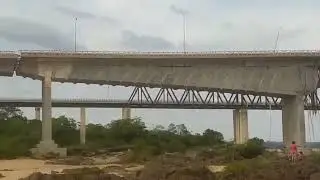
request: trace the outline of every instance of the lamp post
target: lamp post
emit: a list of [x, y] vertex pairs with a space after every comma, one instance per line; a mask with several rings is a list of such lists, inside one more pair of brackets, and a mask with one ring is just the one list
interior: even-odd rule
[[76, 53], [77, 49], [77, 22], [78, 18], [76, 16], [74, 19], [74, 50]]
[[274, 49], [274, 53], [276, 53], [278, 46], [279, 39], [281, 27], [280, 28], [277, 32], [277, 35], [275, 40]]
[[274, 51], [276, 51], [278, 47], [278, 44], [280, 32], [278, 30], [275, 42]]
[[183, 21], [183, 50], [185, 54], [186, 52], [186, 14], [184, 13], [182, 13]]
[[171, 9], [174, 13], [182, 16], [183, 20], [183, 30], [182, 28], [183, 32], [183, 51], [185, 55], [186, 53], [186, 28], [187, 30], [186, 25], [186, 16], [188, 13], [189, 12], [180, 8], [178, 8], [173, 5], [172, 4]]

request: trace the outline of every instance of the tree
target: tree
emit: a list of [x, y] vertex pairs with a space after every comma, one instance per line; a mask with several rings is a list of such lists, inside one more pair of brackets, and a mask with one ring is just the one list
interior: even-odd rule
[[21, 110], [19, 108], [15, 107], [8, 106], [6, 107], [1, 107], [0, 110], [0, 120], [7, 120], [11, 118], [16, 118], [14, 117], [22, 118], [23, 114]]
[[124, 119], [112, 121], [110, 124], [108, 124], [107, 128], [109, 128], [110, 134], [116, 138], [123, 139], [126, 143], [130, 143], [134, 139], [142, 136], [145, 135], [146, 131], [145, 129], [146, 127], [144, 123], [138, 118], [134, 119]]
[[178, 135], [189, 135], [190, 133], [187, 128], [184, 124], [181, 124], [176, 126], [176, 130]]
[[248, 159], [254, 158], [262, 154], [264, 154], [263, 153], [265, 149], [263, 145], [265, 140], [254, 137], [256, 138], [254, 138], [250, 139], [246, 144], [242, 145], [241, 144], [238, 148], [241, 156], [245, 158], [250, 158]]
[[164, 131], [165, 130], [164, 126], [160, 125], [156, 125], [156, 128], [155, 126], [154, 131], [159, 132], [160, 131]]
[[[223, 137], [221, 133], [211, 130], [207, 130], [202, 134], [192, 135], [184, 124], [176, 125], [171, 123], [167, 129], [159, 125], [154, 129], [150, 131], [146, 129], [145, 125], [139, 118], [135, 119], [130, 119], [116, 120], [106, 125], [96, 124], [87, 124], [86, 131], [87, 142], [85, 146], [80, 146], [80, 138], [79, 125], [74, 119], [63, 116], [52, 119], [52, 132], [53, 138], [58, 145], [63, 147], [67, 147], [69, 153], [82, 153], [84, 149], [96, 151], [101, 148], [108, 148], [116, 151], [131, 148], [142, 157], [146, 155], [157, 155], [166, 152], [183, 152], [189, 148], [211, 145], [219, 141], [223, 141]], [[0, 108], [0, 158], [15, 157], [23, 156], [27, 155], [30, 149], [36, 146], [39, 142], [41, 138], [41, 120], [28, 120], [22, 113], [20, 109], [13, 107]]]
[[175, 124], [171, 123], [172, 124], [169, 124], [168, 128], [168, 132], [175, 134], [177, 134], [177, 128]]
[[256, 137], [253, 138], [248, 140], [248, 143], [252, 143], [262, 146], [264, 145], [264, 140]]
[[203, 133], [203, 137], [205, 138], [206, 142], [210, 144], [219, 143], [223, 142], [224, 139], [223, 134], [217, 131], [215, 131], [210, 129], [206, 129]]
[[79, 143], [80, 136], [79, 131], [77, 127], [77, 123], [74, 119], [65, 117], [66, 116], [60, 116], [60, 117], [52, 119], [53, 129], [53, 137], [57, 143], [63, 146], [68, 146]]

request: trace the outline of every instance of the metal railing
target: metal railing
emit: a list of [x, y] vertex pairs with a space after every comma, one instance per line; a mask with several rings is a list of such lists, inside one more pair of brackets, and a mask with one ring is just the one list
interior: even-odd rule
[[254, 51], [201, 51], [197, 52], [193, 51], [188, 52], [174, 51], [152, 52], [130, 51], [77, 51], [77, 52], [65, 50], [20, 50], [18, 51], [0, 51], [0, 55], [7, 55], [11, 54], [14, 55], [21, 54], [22, 56], [27, 55], [25, 56], [32, 55], [39, 55], [66, 56], [70, 55], [75, 56], [87, 55], [96, 56], [116, 55], [129, 56], [186, 56], [208, 56], [212, 57], [229, 56], [320, 56], [320, 50], [280, 50], [276, 51], [272, 50]]

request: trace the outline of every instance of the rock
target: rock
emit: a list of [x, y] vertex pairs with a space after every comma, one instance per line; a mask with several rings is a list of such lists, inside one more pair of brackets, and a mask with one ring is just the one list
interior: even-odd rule
[[108, 163], [119, 163], [121, 161], [119, 157], [109, 157], [107, 158], [106, 158], [105, 162]]
[[59, 172], [57, 171], [51, 171], [51, 174], [59, 174]]
[[136, 165], [138, 166], [128, 167], [124, 169], [127, 171], [132, 172], [136, 172], [140, 171], [144, 169], [144, 165]]
[[31, 176], [24, 178], [19, 179], [21, 180], [41, 180], [43, 175], [41, 174], [43, 173], [36, 172], [38, 173], [34, 173], [30, 175]]
[[4, 170], [0, 170], [3, 171], [14, 171], [11, 169], [2, 169]]
[[226, 166], [219, 166], [211, 165], [207, 167], [209, 171], [213, 172], [211, 173], [223, 172], [225, 170]]
[[41, 179], [38, 180], [52, 180], [56, 179], [54, 175], [48, 174], [43, 174], [41, 178]]
[[66, 174], [47, 174], [35, 173], [27, 177], [19, 180], [61, 180], [70, 180], [74, 179], [81, 180], [125, 180], [125, 178], [121, 176], [119, 176], [115, 174], [109, 174], [101, 172], [89, 171], [87, 170], [89, 169], [79, 169], [75, 172], [68, 171], [64, 171], [68, 173]]
[[71, 169], [65, 169], [61, 172], [64, 174], [98, 174], [102, 172], [102, 170], [97, 167], [93, 167], [91, 168], [87, 168]]
[[185, 154], [185, 156], [191, 158], [191, 159], [195, 159], [198, 155], [198, 152], [196, 151], [189, 150], [191, 151], [187, 151]]
[[71, 157], [60, 159], [53, 160], [51, 161], [47, 161], [46, 164], [52, 164], [61, 165], [59, 164], [66, 165], [92, 165], [94, 164], [94, 160], [90, 158], [87, 158], [75, 156], [76, 157]]
[[92, 164], [97, 165], [103, 165], [107, 164], [106, 160], [105, 159], [97, 158], [93, 158], [92, 160]]

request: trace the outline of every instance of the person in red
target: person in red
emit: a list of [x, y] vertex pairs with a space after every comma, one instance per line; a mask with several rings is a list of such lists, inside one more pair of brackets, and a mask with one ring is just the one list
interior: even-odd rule
[[289, 155], [290, 157], [295, 156], [299, 155], [298, 154], [298, 149], [296, 144], [295, 141], [292, 141], [292, 144], [290, 146], [290, 150]]

